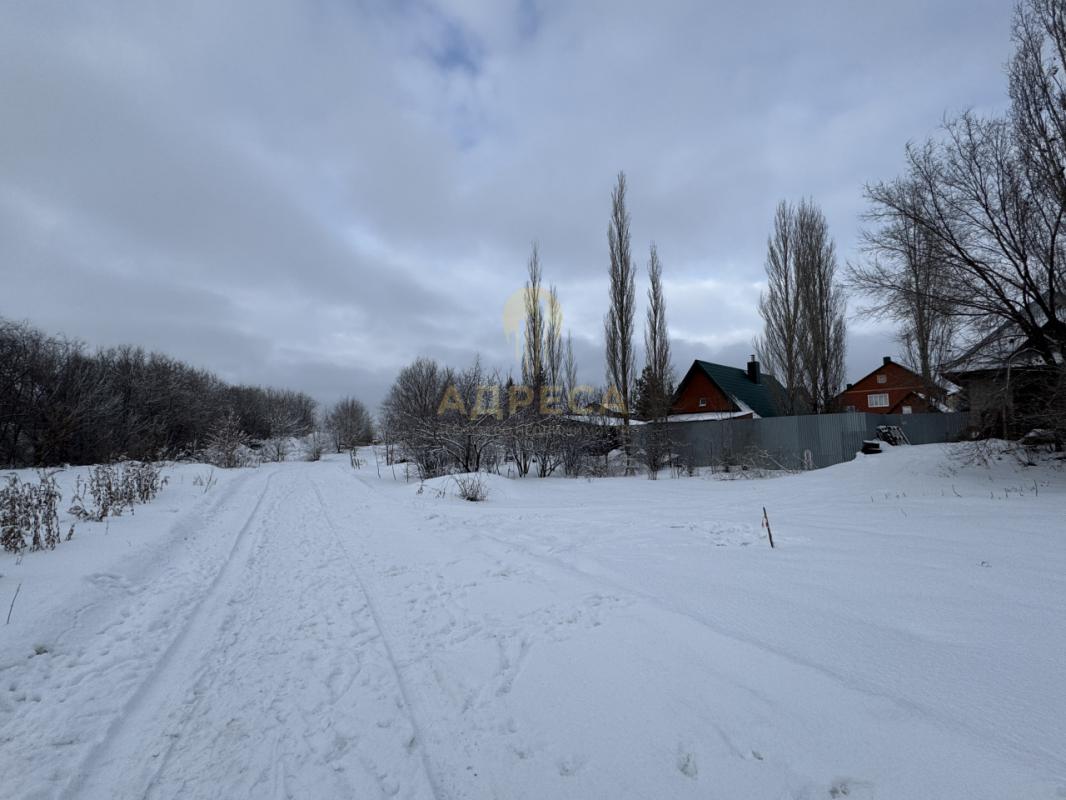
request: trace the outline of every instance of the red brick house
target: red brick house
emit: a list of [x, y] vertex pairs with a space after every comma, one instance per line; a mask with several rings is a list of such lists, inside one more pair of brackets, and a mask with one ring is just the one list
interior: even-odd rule
[[753, 358], [744, 369], [698, 360], [694, 362], [677, 387], [670, 412], [670, 420], [749, 418], [780, 416], [778, 399], [783, 396], [783, 390], [773, 376], [761, 373], [759, 363]]
[[[871, 413], [894, 414], [925, 413], [945, 410], [943, 406], [934, 399], [921, 377], [911, 370], [886, 356], [881, 366], [854, 384], [848, 384], [846, 389], [836, 398], [839, 410]], [[941, 388], [939, 393], [942, 397], [944, 393]]]

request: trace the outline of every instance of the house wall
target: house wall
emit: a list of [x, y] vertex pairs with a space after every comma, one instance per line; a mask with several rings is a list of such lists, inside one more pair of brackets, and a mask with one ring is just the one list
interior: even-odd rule
[[[940, 410], [932, 407], [926, 399], [915, 392], [911, 391], [906, 394], [896, 403], [890, 405], [887, 413], [898, 414], [903, 413], [902, 406], [909, 406], [911, 410], [909, 413], [923, 413]], [[882, 409], [880, 413], [886, 413]], [[874, 413], [872, 410], [867, 413]]]
[[[702, 371], [694, 367], [671, 410], [671, 414], [710, 412], [728, 412], [738, 410], [732, 402]], [[706, 398], [707, 402], [705, 406], [699, 406], [699, 398]]]
[[[988, 434], [1017, 436], [1024, 435], [1032, 424], [1032, 415], [1039, 415], [1048, 396], [1047, 376], [1021, 369], [1012, 371], [1009, 386], [1009, 398], [1005, 371], [958, 376], [965, 391], [967, 405], [974, 426]], [[1007, 431], [1004, 430], [1004, 415], [1007, 422]]]
[[[857, 383], [850, 389], [839, 395], [839, 406], [842, 411], [851, 406], [855, 411], [876, 414], [887, 414], [894, 410], [896, 405], [906, 398], [911, 392], [924, 391], [921, 379], [907, 368], [893, 362], [889, 362]], [[888, 405], [883, 407], [869, 407], [869, 395], [888, 393]], [[921, 408], [915, 407], [916, 403], [910, 403], [913, 413], [919, 413], [930, 410], [924, 402]], [[879, 374], [885, 376], [886, 383], [877, 383]]]

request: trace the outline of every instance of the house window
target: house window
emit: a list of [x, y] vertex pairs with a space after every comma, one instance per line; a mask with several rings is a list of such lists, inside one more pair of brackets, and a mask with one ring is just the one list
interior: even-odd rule
[[887, 393], [879, 393], [877, 394], [872, 394], [868, 395], [868, 408], [885, 408], [889, 407], [889, 397]]
[[912, 406], [908, 405], [904, 405], [903, 407], [902, 405], [902, 414], [911, 414], [912, 412]]
[[700, 397], [698, 401], [698, 405], [701, 409], [702, 408], [707, 406], [707, 398], [703, 397]]
[[887, 375], [883, 374], [877, 374], [877, 384], [887, 384]]

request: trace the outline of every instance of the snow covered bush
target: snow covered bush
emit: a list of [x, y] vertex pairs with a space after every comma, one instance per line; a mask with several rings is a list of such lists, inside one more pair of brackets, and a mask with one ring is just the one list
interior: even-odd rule
[[125, 478], [130, 484], [135, 501], [143, 504], [153, 501], [163, 486], [167, 484], [167, 478], [162, 475], [162, 464], [150, 462], [126, 462]]
[[[80, 476], [76, 479], [74, 495], [69, 513], [81, 519], [100, 521], [110, 516], [120, 516], [127, 508], [131, 509], [136, 504], [143, 504], [153, 501], [167, 481], [162, 475], [162, 466], [152, 462], [129, 461], [112, 464], [98, 465], [90, 469], [87, 482], [83, 482]], [[87, 492], [92, 502], [87, 502]]]
[[212, 429], [207, 439], [207, 445], [203, 453], [205, 460], [217, 467], [228, 469], [254, 465], [254, 459], [249, 450], [249, 438], [242, 428], [240, 418], [236, 412], [230, 411], [221, 418]]
[[488, 490], [484, 480], [480, 473], [471, 473], [469, 474], [453, 476], [458, 488], [459, 496], [466, 500], [473, 502], [478, 502], [483, 501], [487, 498]]
[[[60, 540], [60, 535], [57, 510], [61, 497], [52, 472], [38, 472], [38, 484], [23, 482], [14, 474], [8, 476], [5, 484], [0, 491], [0, 543], [7, 552], [20, 553], [26, 549], [33, 551], [55, 548]], [[71, 527], [69, 538], [74, 533]]]
[[316, 430], [306, 438], [304, 445], [304, 461], [315, 462], [321, 460], [327, 445], [327, 439], [325, 434]]
[[277, 436], [269, 439], [263, 442], [262, 449], [263, 458], [268, 461], [275, 462], [284, 462], [287, 458], [291, 450], [292, 442], [289, 436]]

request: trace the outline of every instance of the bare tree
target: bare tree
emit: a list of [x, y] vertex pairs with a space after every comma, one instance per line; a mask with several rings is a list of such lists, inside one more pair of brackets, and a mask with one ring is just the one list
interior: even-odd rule
[[942, 135], [923, 144], [907, 146], [905, 176], [867, 186], [871, 220], [886, 227], [900, 221], [915, 227], [931, 245], [944, 275], [929, 287], [929, 301], [950, 312], [957, 327], [957, 350], [960, 355], [993, 350], [1003, 354], [1025, 352], [1027, 360], [1040, 361], [1046, 378], [1044, 388], [1034, 388], [1028, 393], [1049, 398], [1047, 414], [1033, 413], [1027, 424], [1066, 430], [1066, 419], [1053, 409], [1066, 407], [1066, 398], [1057, 397], [1066, 363], [1066, 241], [1063, 237], [1066, 216], [1066, 8], [1060, 0], [1024, 0], [1016, 6], [1012, 35], [1015, 51], [1007, 69], [1011, 109], [1006, 117], [982, 117], [970, 112], [945, 121]]
[[568, 330], [567, 334], [562, 368], [563, 370], [563, 394], [567, 402], [568, 406], [572, 409], [574, 405], [574, 396], [578, 383], [576, 360], [574, 354], [572, 336]]
[[535, 397], [545, 381], [544, 356], [544, 340], [545, 320], [540, 298], [542, 275], [537, 244], [534, 241], [527, 265], [527, 278], [524, 289], [524, 344], [522, 364], [522, 375], [525, 385], [532, 389]]
[[338, 401], [326, 414], [325, 425], [332, 438], [335, 449], [339, 453], [372, 442], [373, 428], [370, 415], [363, 403], [353, 397], [345, 397]]
[[624, 172], [619, 172], [616, 185], [612, 193], [612, 208], [608, 231], [610, 266], [609, 310], [605, 318], [605, 329], [607, 376], [608, 383], [618, 394], [624, 424], [623, 443], [627, 458], [627, 473], [631, 471], [628, 463], [630, 455], [629, 426], [634, 378], [633, 340], [635, 298], [635, 272], [631, 254], [630, 218], [626, 205], [626, 180]]
[[218, 420], [208, 436], [205, 452], [206, 460], [215, 466], [228, 469], [244, 466], [246, 462], [246, 449], [250, 441], [248, 435], [242, 428], [238, 414], [234, 410], [230, 410]]
[[767, 289], [760, 298], [759, 309], [764, 321], [764, 335], [755, 341], [755, 349], [767, 370], [778, 377], [784, 389], [784, 397], [780, 398], [786, 415], [811, 410], [818, 414], [833, 410], [833, 402], [843, 381], [845, 346], [845, 303], [843, 290], [836, 281], [836, 254], [825, 217], [813, 201], [805, 199], [794, 207], [782, 200], [775, 213], [774, 229], [769, 239], [766, 265]]
[[648, 269], [649, 279], [648, 302], [645, 335], [646, 363], [657, 394], [656, 401], [649, 410], [653, 418], [658, 420], [664, 418], [668, 414], [674, 380], [664, 295], [662, 285], [662, 266], [655, 243], [650, 246]]
[[905, 361], [921, 376], [929, 396], [941, 400], [942, 371], [951, 354], [957, 325], [953, 310], [943, 297], [950, 275], [927, 232], [904, 216], [882, 217], [880, 227], [863, 231], [864, 249], [869, 257], [864, 263], [848, 265], [848, 281], [852, 288], [864, 294], [869, 300], [862, 309], [863, 313], [896, 321], [900, 326], [898, 337]]
[[473, 364], [464, 370], [452, 373], [452, 382], [446, 390], [448, 399], [438, 411], [439, 421], [437, 436], [441, 449], [453, 465], [462, 472], [475, 472], [496, 467], [502, 449], [500, 423], [502, 416], [500, 384], [498, 374], [485, 374], [479, 357], [475, 357]]
[[951, 309], [961, 327], [962, 346], [975, 343], [999, 326], [1010, 324], [1049, 367], [1066, 359], [1066, 318], [1061, 307], [1066, 296], [1063, 229], [1066, 218], [1066, 89], [1061, 80], [1066, 71], [1066, 11], [1058, 0], [1026, 0], [1016, 8], [1013, 35], [1016, 49], [1008, 70], [1011, 110], [1008, 118], [981, 118], [970, 112], [945, 122], [943, 137], [907, 149], [907, 175], [866, 187], [873, 221], [904, 219], [918, 228], [931, 242], [948, 273], [935, 292], [936, 299]]
[[415, 463], [421, 478], [429, 478], [444, 474], [447, 467], [447, 457], [440, 443], [441, 409], [447, 388], [453, 383], [453, 374], [430, 359], [420, 358], [401, 370], [382, 404], [381, 415], [383, 423], [390, 436], [402, 445], [404, 458]]
[[543, 350], [544, 356], [545, 377], [548, 385], [553, 393], [559, 390], [563, 382], [563, 363], [564, 355], [562, 335], [562, 311], [556, 286], [552, 285], [549, 289], [547, 307], [547, 324], [544, 332], [545, 338]]
[[766, 264], [767, 290], [760, 295], [759, 310], [764, 322], [764, 334], [754, 342], [755, 351], [767, 372], [776, 376], [784, 390], [784, 395], [780, 400], [785, 414], [792, 415], [805, 411], [801, 373], [801, 335], [802, 319], [801, 293], [797, 285], [795, 209], [783, 199], [776, 208], [773, 231], [768, 239]]
[[645, 355], [645, 368], [636, 383], [634, 404], [640, 417], [646, 421], [640, 432], [641, 452], [650, 477], [654, 479], [670, 451], [666, 420], [669, 413], [673, 392], [674, 379], [662, 282], [662, 265], [654, 242], [650, 247], [648, 267], [649, 282], [647, 314], [644, 333]]
[[526, 476], [535, 460], [534, 432], [537, 426], [537, 403], [548, 381], [545, 360], [545, 342], [546, 322], [541, 300], [542, 273], [537, 245], [534, 241], [527, 265], [527, 278], [524, 289], [524, 343], [522, 363], [522, 385], [516, 385], [509, 378], [505, 388], [507, 408], [507, 439], [509, 452], [520, 476]]
[[837, 263], [834, 244], [828, 232], [828, 224], [820, 209], [811, 200], [802, 200], [796, 209], [795, 224], [796, 275], [800, 297], [802, 374], [805, 391], [815, 413], [825, 413], [834, 410], [834, 401], [844, 380], [844, 360], [846, 344], [845, 303], [843, 290], [836, 280]]
[[566, 474], [572, 476], [580, 473], [583, 451], [581, 439], [584, 427], [579, 419], [575, 419], [570, 416], [579, 407], [577, 394], [578, 388], [577, 366], [573, 348], [572, 334], [568, 331], [565, 344], [562, 368], [562, 396], [566, 404], [566, 411], [568, 415], [563, 422], [565, 434], [562, 444], [562, 465]]
[[563, 351], [560, 304], [557, 289], [553, 285], [547, 293], [546, 312], [542, 304], [542, 272], [535, 243], [528, 263], [525, 290], [525, 342], [522, 368], [524, 386], [508, 388], [509, 408], [508, 427], [511, 453], [520, 475], [526, 475], [532, 465], [536, 464], [538, 477], [546, 477], [554, 472], [562, 461], [561, 388], [563, 377]]

